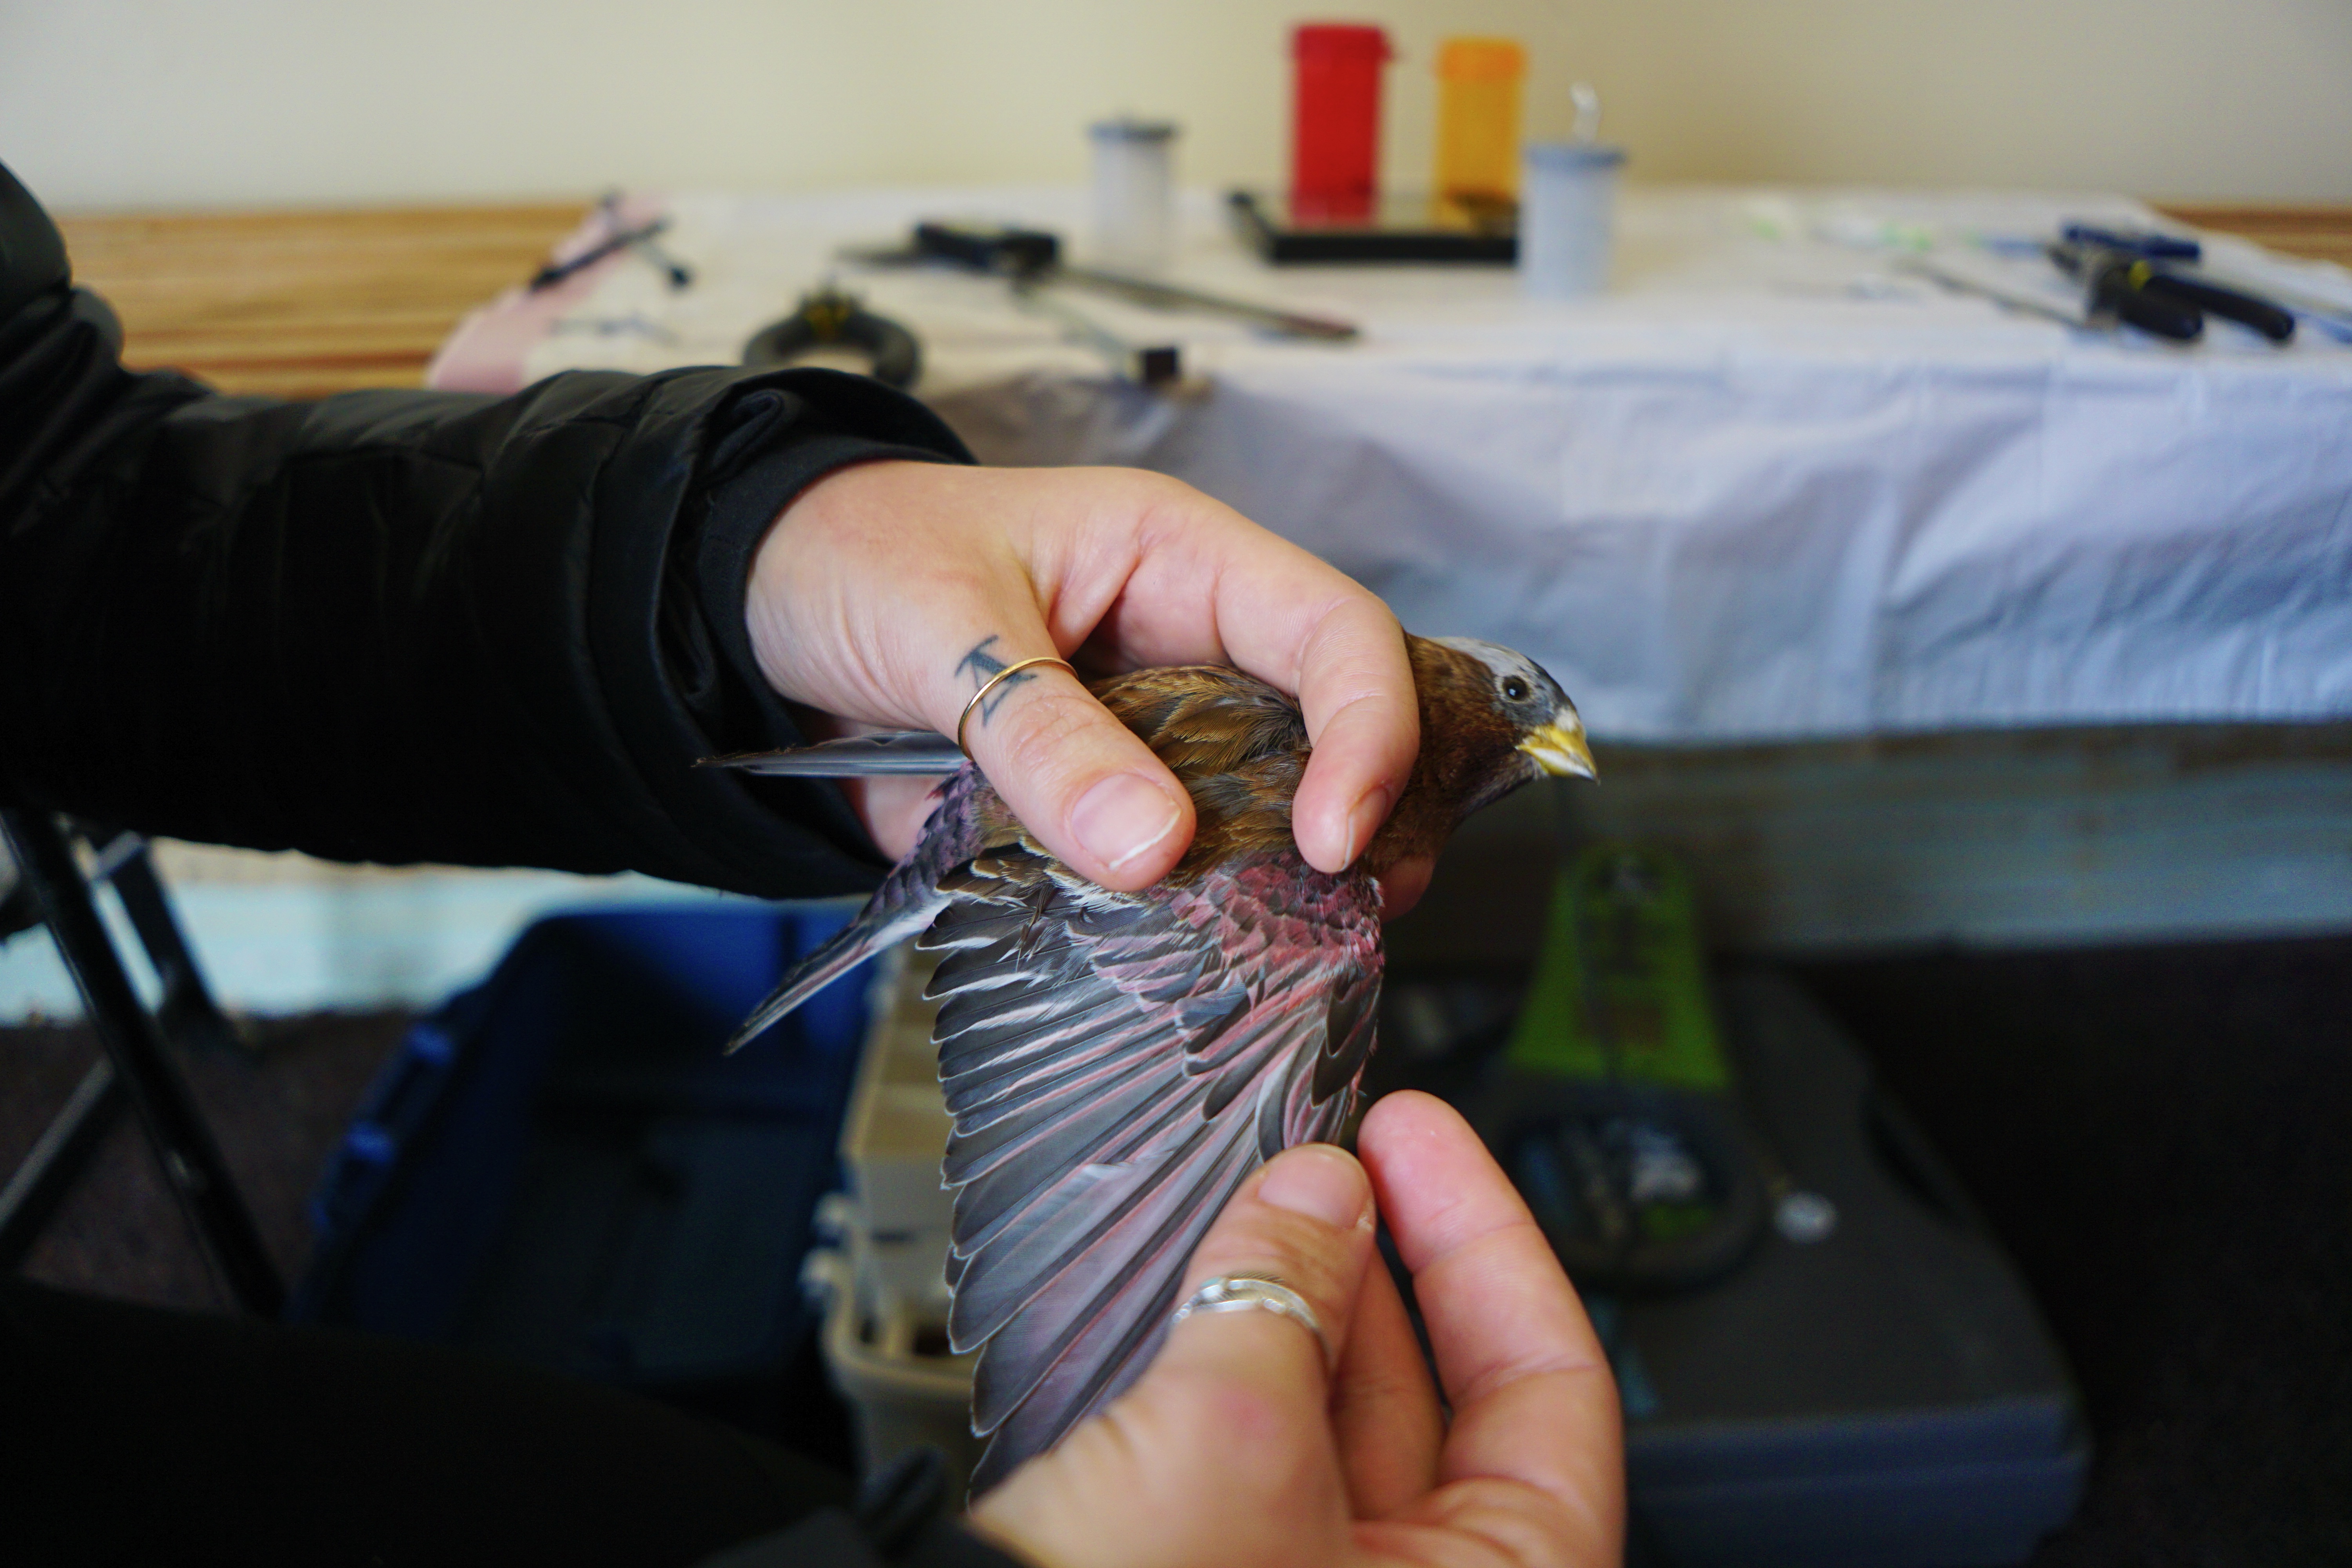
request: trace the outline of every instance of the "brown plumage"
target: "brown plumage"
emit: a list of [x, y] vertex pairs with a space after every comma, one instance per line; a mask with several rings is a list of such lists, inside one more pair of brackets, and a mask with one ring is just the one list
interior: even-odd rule
[[[1198, 815], [1195, 838], [1166, 882], [1177, 887], [1195, 883], [1207, 868], [1239, 856], [1281, 853], [1293, 844], [1290, 806], [1312, 749], [1297, 706], [1266, 684], [1227, 666], [1157, 667], [1089, 683], [1089, 690], [1150, 748], [1189, 790]], [[1520, 782], [1510, 763], [1521, 732], [1489, 699], [1496, 675], [1478, 658], [1454, 646], [1407, 633], [1408, 654], [1415, 678], [1423, 742], [1412, 771], [1391, 812], [1357, 864], [1376, 878], [1407, 858], [1435, 857], [1461, 817]], [[1027, 837], [992, 790], [980, 808], [992, 842]]]

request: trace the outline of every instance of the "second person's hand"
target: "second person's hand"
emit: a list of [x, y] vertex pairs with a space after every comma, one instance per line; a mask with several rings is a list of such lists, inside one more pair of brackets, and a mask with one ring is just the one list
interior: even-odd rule
[[[1312, 1330], [1267, 1311], [1200, 1315], [1175, 1325], [1154, 1363], [1130, 1390], [979, 1500], [972, 1524], [1046, 1568], [1315, 1568], [1405, 1563], [1457, 1568], [1607, 1568], [1622, 1560], [1624, 1491], [1615, 1383], [1576, 1294], [1524, 1204], [1460, 1115], [1427, 1095], [1401, 1092], [1375, 1104], [1360, 1132], [1362, 1164], [1328, 1145], [1285, 1152], [1238, 1193], [1194, 1254], [1187, 1282], [1234, 1274], [1281, 1280], [1308, 1303], [1338, 1353], [1329, 1366]], [[1451, 1420], [1430, 1381], [1409, 1318], [1374, 1246], [1375, 1202], [1412, 1276]]]

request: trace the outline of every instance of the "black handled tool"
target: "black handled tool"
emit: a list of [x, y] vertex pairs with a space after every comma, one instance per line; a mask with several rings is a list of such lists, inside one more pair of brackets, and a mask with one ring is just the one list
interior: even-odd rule
[[929, 221], [917, 225], [908, 251], [870, 256], [865, 258], [881, 260], [886, 255], [944, 260], [972, 269], [1029, 279], [1055, 270], [1060, 264], [1059, 237], [1048, 231], [976, 222]]
[[2174, 300], [2204, 312], [2241, 322], [2273, 342], [2285, 342], [2294, 335], [2295, 319], [2292, 311], [2261, 298], [2159, 268], [2139, 285], [2145, 292]]
[[1162, 310], [1204, 311], [1244, 321], [1287, 337], [1347, 342], [1361, 335], [1353, 322], [1287, 310], [1139, 275], [1068, 264], [1063, 259], [1059, 237], [1050, 231], [985, 223], [933, 221], [918, 224], [908, 246], [901, 249], [845, 251], [845, 258], [875, 265], [931, 260], [1005, 276], [1024, 286], [1062, 285], [1104, 292]]
[[2116, 320], [2168, 340], [2185, 342], [2196, 341], [2203, 333], [2204, 321], [2201, 310], [2175, 298], [2149, 292], [2144, 285], [2155, 274], [2151, 263], [2124, 252], [2091, 246], [2060, 244], [2048, 247], [2046, 251], [2062, 270], [2084, 282], [2088, 310], [2095, 317]]
[[2292, 339], [2296, 322], [2293, 312], [2271, 300], [2185, 275], [2158, 259], [2106, 247], [2063, 242], [2048, 247], [2048, 253], [2062, 269], [2084, 281], [2092, 313], [2108, 315], [2173, 341], [2193, 341], [2201, 334], [2206, 313], [2241, 322], [2277, 344]]

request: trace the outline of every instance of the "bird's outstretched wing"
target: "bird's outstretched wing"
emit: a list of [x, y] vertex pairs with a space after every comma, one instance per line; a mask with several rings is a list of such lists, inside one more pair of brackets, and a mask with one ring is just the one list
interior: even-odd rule
[[941, 1077], [954, 1124], [943, 1173], [955, 1194], [950, 1337], [958, 1352], [979, 1347], [973, 1429], [992, 1440], [972, 1480], [977, 1492], [1055, 1440], [1134, 1381], [1160, 1342], [1192, 1247], [1249, 1172], [1285, 1146], [1338, 1136], [1372, 1043], [1381, 962], [1377, 884], [1362, 874], [1322, 875], [1290, 853], [1213, 868], [1192, 884], [1120, 895], [1076, 879], [1037, 853], [1016, 847], [984, 852], [940, 881], [948, 902], [919, 945], [945, 952], [929, 993], [944, 999], [936, 1030]]

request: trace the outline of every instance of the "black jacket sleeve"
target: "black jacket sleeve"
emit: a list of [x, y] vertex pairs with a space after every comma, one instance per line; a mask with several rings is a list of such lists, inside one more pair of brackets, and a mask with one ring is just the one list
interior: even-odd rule
[[830, 785], [740, 779], [690, 764], [713, 752], [796, 742], [790, 716], [752, 667], [741, 611], [751, 554], [763, 529], [797, 490], [839, 466], [882, 456], [970, 462], [957, 437], [922, 406], [865, 378], [822, 371], [688, 370], [647, 377], [583, 372], [551, 377], [513, 396], [366, 391], [305, 403], [221, 396], [181, 375], [124, 371], [118, 327], [101, 300], [72, 288], [55, 226], [0, 168], [0, 802], [60, 810], [163, 835], [352, 859], [625, 869], [772, 896], [869, 887], [875, 852]]

